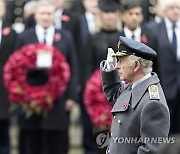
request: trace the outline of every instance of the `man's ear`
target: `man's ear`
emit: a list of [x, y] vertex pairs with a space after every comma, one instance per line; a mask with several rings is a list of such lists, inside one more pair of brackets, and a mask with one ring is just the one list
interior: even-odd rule
[[136, 72], [140, 69], [141, 65], [139, 61], [135, 61], [134, 70], [134, 72]]

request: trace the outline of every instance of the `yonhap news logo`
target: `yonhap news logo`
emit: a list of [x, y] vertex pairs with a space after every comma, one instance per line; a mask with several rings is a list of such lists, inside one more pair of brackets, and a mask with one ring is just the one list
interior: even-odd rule
[[139, 137], [141, 138], [135, 137], [112, 137], [113, 144], [114, 143], [125, 144], [129, 143], [130, 144], [144, 144], [148, 143], [155, 144], [162, 144], [160, 143], [166, 144], [170, 144], [168, 143], [173, 144], [175, 141], [175, 137], [143, 137], [145, 138]]
[[175, 143], [175, 137], [143, 137], [145, 138], [141, 137], [117, 137], [111, 136], [110, 138], [110, 133], [108, 132], [102, 132], [104, 133], [100, 133], [96, 138], [96, 142], [99, 148], [104, 148], [108, 146], [110, 140], [111, 138], [111, 143], [116, 144], [145, 144], [149, 143], [154, 144], [171, 144]]
[[102, 148], [100, 149], [107, 147], [109, 143], [110, 136], [109, 132], [103, 132], [105, 133], [100, 133], [96, 138], [96, 142], [99, 148]]

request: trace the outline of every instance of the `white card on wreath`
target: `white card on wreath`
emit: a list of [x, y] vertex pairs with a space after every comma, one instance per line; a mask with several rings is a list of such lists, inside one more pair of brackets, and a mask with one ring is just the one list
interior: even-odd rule
[[36, 67], [39, 68], [50, 68], [52, 65], [52, 52], [46, 51], [39, 51], [37, 54]]

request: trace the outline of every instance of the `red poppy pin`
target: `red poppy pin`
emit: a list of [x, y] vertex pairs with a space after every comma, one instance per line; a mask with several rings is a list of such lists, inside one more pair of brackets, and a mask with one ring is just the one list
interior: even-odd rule
[[145, 44], [148, 42], [147, 36], [146, 35], [142, 35], [141, 38], [141, 42]]
[[126, 103], [124, 103], [122, 107], [123, 110], [126, 110], [128, 108], [128, 104]]
[[9, 35], [9, 34], [11, 30], [9, 27], [6, 27], [2, 29], [2, 34], [5, 36]]
[[56, 33], [54, 36], [54, 40], [57, 42], [61, 40], [61, 34], [60, 33]]
[[67, 22], [71, 21], [70, 20], [70, 17], [67, 15], [62, 15], [61, 17], [62, 21]]

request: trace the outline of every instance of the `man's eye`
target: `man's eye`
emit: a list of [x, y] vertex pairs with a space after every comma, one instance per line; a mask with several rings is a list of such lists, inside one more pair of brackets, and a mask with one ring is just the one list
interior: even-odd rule
[[120, 62], [120, 60], [121, 59], [117, 58], [117, 62]]

